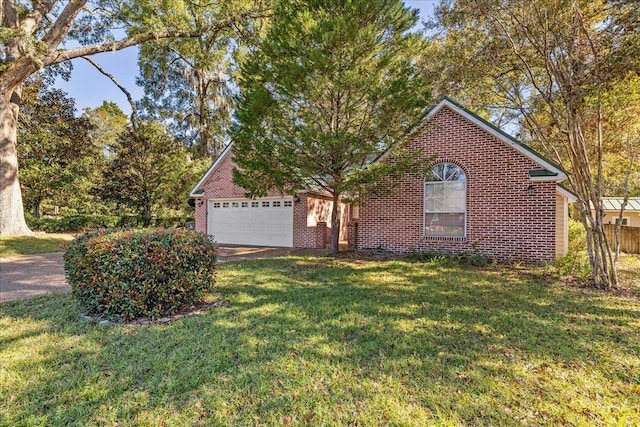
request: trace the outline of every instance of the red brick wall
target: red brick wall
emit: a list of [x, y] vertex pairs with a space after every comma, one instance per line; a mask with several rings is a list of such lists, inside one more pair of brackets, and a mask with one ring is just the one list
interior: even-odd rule
[[[330, 214], [332, 201], [331, 198], [319, 195], [307, 193], [299, 193], [300, 202], [294, 204], [293, 244], [297, 248], [325, 248], [327, 243], [326, 235], [327, 233], [327, 223], [328, 211]], [[315, 222], [317, 225], [310, 226], [308, 222]], [[309, 221], [309, 216], [312, 216], [313, 221]]]
[[206, 229], [207, 225], [206, 221], [207, 211], [207, 204], [205, 198], [196, 199], [195, 216], [195, 231], [206, 233]]
[[[424, 176], [407, 176], [400, 184], [400, 188], [390, 196], [364, 199], [360, 205], [357, 243], [359, 249], [381, 247], [394, 251], [425, 250], [448, 250], [455, 251], [476, 249], [482, 253], [500, 260], [520, 260], [530, 262], [552, 262], [555, 258], [555, 182], [530, 182], [529, 170], [542, 168], [514, 149], [466, 119], [445, 107], [436, 113], [428, 123], [430, 131], [413, 139], [410, 149], [420, 149], [427, 157], [434, 156], [434, 163], [445, 162], [455, 163], [465, 171], [467, 179], [466, 238], [423, 237], [424, 217]], [[535, 195], [528, 195], [527, 187], [533, 184], [535, 188]]]

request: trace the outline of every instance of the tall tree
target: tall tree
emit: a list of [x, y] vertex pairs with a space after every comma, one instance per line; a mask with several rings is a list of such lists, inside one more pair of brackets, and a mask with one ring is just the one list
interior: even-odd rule
[[587, 234], [587, 245], [594, 284], [598, 287], [616, 286], [617, 282], [615, 265], [603, 226], [604, 159], [607, 139], [606, 93], [613, 85], [621, 83], [640, 70], [637, 18], [638, 3], [622, 1], [598, 2], [578, 0], [458, 0], [441, 3], [437, 12], [437, 27], [440, 31], [434, 42], [441, 47], [443, 65], [440, 70], [444, 89], [476, 89], [476, 100], [490, 100], [487, 106], [507, 110], [521, 121], [525, 130], [538, 141], [570, 172], [570, 182], [578, 197], [578, 204]]
[[227, 129], [230, 123], [233, 104], [231, 73], [231, 45], [228, 37], [218, 39], [214, 36], [206, 34], [190, 40], [167, 42], [158, 45], [149, 43], [142, 46], [139, 61], [141, 73], [138, 83], [144, 87], [145, 96], [141, 103], [143, 109], [149, 116], [167, 123], [176, 138], [182, 140], [185, 145], [201, 157], [215, 157], [228, 142]]
[[34, 216], [39, 218], [41, 203], [46, 199], [63, 199], [77, 193], [84, 193], [99, 156], [98, 151], [88, 136], [90, 125], [86, 119], [75, 117], [75, 101], [61, 90], [44, 87], [41, 79], [32, 79], [24, 88], [21, 109], [21, 117], [18, 129], [21, 145], [19, 160], [22, 166], [21, 173], [26, 206], [30, 207]]
[[[252, 20], [244, 23], [242, 27], [236, 26], [235, 30], [216, 33], [207, 33], [191, 39], [176, 39], [142, 45], [139, 57], [140, 73], [138, 84], [144, 87], [145, 96], [141, 102], [142, 110], [151, 118], [167, 123], [175, 136], [200, 157], [216, 157], [228, 142], [228, 128], [231, 122], [236, 85], [234, 78], [237, 71], [237, 59], [264, 29], [268, 20]], [[254, 0], [227, 0], [210, 3], [210, 13], [225, 14], [228, 10]], [[195, 22], [202, 19], [196, 5], [187, 6], [187, 16]]]
[[129, 122], [127, 115], [121, 109], [118, 105], [113, 102], [104, 101], [102, 105], [93, 109], [88, 108], [84, 110], [82, 117], [90, 123], [91, 127], [89, 134], [92, 141], [102, 152], [105, 158], [110, 158], [114, 147], [120, 134], [124, 131]]
[[154, 122], [139, 122], [137, 128], [130, 127], [120, 134], [114, 148], [114, 156], [104, 172], [101, 185], [95, 191], [101, 198], [129, 207], [140, 215], [145, 225], [149, 225], [155, 210], [167, 207], [178, 209], [183, 205], [187, 188], [197, 177], [200, 170], [194, 170], [194, 165], [183, 145], [169, 136], [161, 124]]
[[[127, 2], [102, 0], [45, 0], [29, 3], [13, 0], [4, 0], [0, 10], [0, 21], [2, 25], [2, 50], [0, 56], [0, 122], [2, 126], [0, 136], [0, 233], [4, 235], [32, 234], [24, 220], [22, 198], [18, 177], [17, 136], [16, 131], [22, 87], [25, 80], [37, 71], [72, 59], [121, 49], [149, 41], [178, 37], [194, 37], [207, 33], [215, 33], [231, 28], [242, 20], [263, 14], [253, 4], [248, 8], [236, 8], [229, 10], [229, 14], [207, 14], [208, 5], [202, 5], [203, 19], [196, 26], [192, 21], [184, 19], [185, 5], [193, 3], [188, 1], [136, 0]], [[64, 43], [72, 40], [78, 43], [77, 47], [65, 48]], [[115, 37], [114, 30], [126, 34], [121, 38]]]
[[233, 148], [238, 169], [234, 171], [234, 180], [251, 196], [264, 195], [271, 187], [284, 191], [309, 186], [328, 192], [333, 199], [329, 253], [337, 253], [340, 226], [339, 203], [341, 196], [361, 193], [377, 181], [382, 188], [385, 176], [406, 173], [415, 164], [413, 156], [396, 156], [397, 161], [370, 163], [385, 152], [398, 153], [406, 149], [404, 136], [421, 120], [429, 101], [428, 86], [418, 67], [425, 41], [422, 35], [410, 32], [417, 20], [417, 12], [406, 8], [400, 0], [320, 0], [316, 1], [286, 0], [277, 4], [267, 37], [248, 58], [241, 71], [240, 85], [241, 93], [236, 115], [237, 124], [232, 132]]

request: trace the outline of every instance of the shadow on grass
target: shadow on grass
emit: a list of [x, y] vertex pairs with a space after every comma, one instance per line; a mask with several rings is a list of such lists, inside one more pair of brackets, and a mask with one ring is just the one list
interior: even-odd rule
[[[1, 423], [29, 420], [33, 422], [96, 424], [125, 420], [130, 423], [239, 424], [301, 422], [310, 417], [320, 424], [415, 424], [446, 422], [469, 424], [507, 424], [525, 421], [576, 423], [607, 420], [612, 408], [621, 401], [630, 405], [639, 401], [625, 386], [639, 380], [633, 368], [638, 366], [638, 305], [554, 287], [534, 275], [529, 277], [506, 269], [480, 270], [396, 261], [356, 263], [317, 257], [245, 262], [223, 265], [218, 285], [227, 303], [205, 316], [187, 318], [161, 327], [98, 326], [80, 320], [73, 303], [59, 296], [0, 307], [1, 316], [23, 326], [24, 333], [15, 325], [0, 337], [0, 352], [9, 355], [29, 347], [34, 356], [9, 358], [4, 370], [32, 377], [32, 381], [7, 387], [19, 396], [2, 410]], [[598, 406], [594, 407], [596, 391], [600, 393]]]

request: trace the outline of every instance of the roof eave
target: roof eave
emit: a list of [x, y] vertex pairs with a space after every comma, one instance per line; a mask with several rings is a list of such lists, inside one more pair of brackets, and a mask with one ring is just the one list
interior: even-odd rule
[[447, 97], [443, 97], [440, 102], [431, 109], [427, 115], [427, 121], [444, 107], [447, 107], [470, 121], [500, 140], [504, 142], [534, 162], [557, 175], [554, 179], [534, 179], [542, 181], [545, 180], [562, 181], [567, 179], [566, 173], [558, 166], [549, 161], [533, 150], [498, 128], [460, 105], [454, 101]]
[[578, 201], [577, 197], [574, 193], [560, 185], [556, 185], [556, 190], [559, 194], [568, 199], [568, 203], [573, 203]]
[[541, 170], [529, 170], [529, 176], [530, 180], [535, 182], [544, 181], [554, 181], [556, 182], [565, 180], [567, 178], [564, 175], [556, 172], [552, 172], [548, 170], [545, 169]]
[[204, 197], [205, 194], [197, 192], [201, 189], [200, 187], [205, 183], [221, 161], [231, 151], [232, 143], [231, 141], [223, 150], [220, 154], [216, 159], [212, 165], [200, 180], [193, 188], [188, 196], [195, 198], [199, 198]]
[[530, 181], [537, 182], [558, 182], [562, 181], [566, 179], [566, 175], [564, 178], [559, 176], [559, 174], [555, 174], [551, 176], [542, 176], [534, 177], [530, 176]]

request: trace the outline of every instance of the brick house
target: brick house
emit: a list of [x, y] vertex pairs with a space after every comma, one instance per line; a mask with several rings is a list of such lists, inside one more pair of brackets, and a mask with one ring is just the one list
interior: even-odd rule
[[410, 145], [410, 150], [418, 150], [433, 158], [433, 171], [428, 177], [413, 175], [405, 178], [392, 196], [362, 200], [358, 211], [356, 239], [354, 246], [358, 248], [381, 247], [395, 251], [476, 250], [498, 260], [512, 259], [533, 262], [549, 262], [565, 254], [568, 246], [568, 203], [574, 200], [572, 194], [557, 184], [567, 178], [560, 168], [531, 149], [446, 97], [430, 111], [422, 127], [414, 133]]
[[[408, 174], [392, 194], [360, 200], [359, 206], [343, 207], [341, 238], [355, 249], [382, 248], [399, 252], [414, 250], [476, 250], [498, 260], [518, 260], [530, 262], [549, 262], [565, 254], [567, 249], [568, 233], [567, 227], [568, 203], [574, 200], [572, 194], [557, 184], [567, 178], [560, 168], [531, 149], [451, 100], [444, 98], [431, 110], [422, 126], [412, 133], [409, 147], [433, 159], [432, 170], [426, 175]], [[190, 194], [196, 199], [196, 229], [216, 236], [219, 243], [232, 243], [300, 247], [325, 247], [331, 200], [324, 195], [308, 191], [292, 196], [283, 196], [276, 192], [270, 192], [268, 197], [254, 200], [245, 199], [243, 190], [232, 184], [233, 159], [228, 146]]]
[[[282, 194], [274, 190], [269, 191], [266, 197], [251, 199], [245, 198], [245, 191], [232, 182], [232, 171], [235, 165], [230, 143], [223, 151], [191, 192], [190, 196], [195, 199], [195, 229], [213, 236], [218, 244], [230, 244], [306, 248], [325, 248], [328, 241], [332, 203], [331, 197], [321, 193], [310, 191], [300, 191], [295, 196]], [[348, 207], [342, 206], [341, 238], [346, 239]]]

